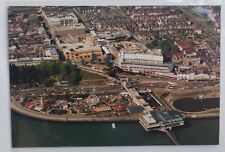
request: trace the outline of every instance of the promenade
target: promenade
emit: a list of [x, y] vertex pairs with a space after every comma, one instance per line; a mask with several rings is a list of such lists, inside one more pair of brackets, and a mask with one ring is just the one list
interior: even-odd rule
[[71, 115], [72, 114], [64, 115], [59, 115], [47, 114], [31, 110], [25, 108], [21, 105], [20, 104], [13, 101], [9, 104], [11, 104], [12, 111], [13, 110], [23, 115], [28, 116], [34, 118], [51, 121], [66, 122], [104, 122], [102, 121], [109, 122], [127, 121], [138, 121], [138, 119], [140, 116], [140, 114], [131, 115], [125, 116], [121, 116], [103, 117], [99, 117], [92, 115]]

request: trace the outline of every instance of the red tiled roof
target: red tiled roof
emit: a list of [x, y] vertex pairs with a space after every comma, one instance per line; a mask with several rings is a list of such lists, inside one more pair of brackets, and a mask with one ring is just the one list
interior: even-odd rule
[[194, 52], [193, 46], [190, 42], [184, 41], [180, 42], [177, 44], [184, 50], [186, 54], [190, 54]]
[[117, 106], [112, 106], [112, 109], [115, 111], [120, 111], [125, 110], [126, 107], [124, 106], [119, 106], [121, 105]]
[[35, 105], [31, 100], [29, 103], [28, 101], [25, 105], [25, 107], [30, 108], [30, 109], [34, 107]]
[[193, 48], [192, 44], [188, 42], [184, 41], [180, 42], [178, 44], [181, 48], [186, 49]]

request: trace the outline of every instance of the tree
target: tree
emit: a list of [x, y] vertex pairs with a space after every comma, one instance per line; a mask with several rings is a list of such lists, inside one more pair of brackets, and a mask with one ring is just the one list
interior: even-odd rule
[[69, 83], [72, 84], [77, 84], [81, 79], [81, 78], [80, 74], [78, 70], [74, 70], [74, 72], [73, 70], [69, 76]]
[[47, 87], [49, 87], [53, 85], [55, 81], [54, 80], [49, 78], [50, 79], [46, 79], [44, 82], [44, 85]]
[[60, 63], [61, 62], [57, 61], [52, 62], [54, 63], [52, 67], [52, 71], [53, 73], [51, 74], [58, 75], [60, 72]]
[[109, 69], [108, 67], [107, 74], [112, 77], [117, 77], [116, 70], [114, 68], [110, 67]]
[[60, 65], [60, 74], [62, 78], [62, 79], [66, 79], [71, 72], [71, 66], [69, 64], [63, 63]]
[[156, 40], [154, 40], [150, 43], [147, 43], [146, 46], [147, 48], [152, 49], [158, 46], [158, 40], [154, 39]]
[[57, 61], [45, 61], [36, 66], [29, 66], [23, 65], [25, 66], [18, 67], [12, 64], [9, 66], [10, 70], [10, 84], [14, 84], [27, 83], [34, 85], [33, 84], [39, 82], [37, 83], [42, 83], [46, 85], [47, 86], [52, 86], [55, 80], [53, 79], [57, 77], [61, 78], [65, 80], [70, 80], [74, 84], [81, 80], [82, 76], [81, 78], [80, 69], [76, 67], [78, 66], [73, 65], [70, 63], [65, 63]]
[[152, 43], [148, 43], [147, 42], [146, 47], [150, 49], [157, 48], [155, 49], [160, 49], [162, 50], [162, 54], [164, 55], [169, 53], [173, 53], [179, 51], [179, 48], [174, 44], [174, 40], [173, 40], [169, 37], [166, 35], [161, 35], [159, 39], [156, 39], [151, 42]]
[[10, 84], [18, 84], [19, 82], [19, 77], [20, 73], [18, 72], [20, 72], [18, 67], [13, 64], [10, 64]]

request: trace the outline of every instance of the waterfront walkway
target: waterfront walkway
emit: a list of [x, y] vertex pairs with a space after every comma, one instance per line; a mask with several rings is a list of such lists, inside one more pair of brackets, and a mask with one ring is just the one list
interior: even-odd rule
[[103, 117], [99, 117], [94, 115], [76, 115], [76, 116], [71, 114], [65, 115], [60, 115], [48, 114], [30, 110], [15, 102], [16, 101], [11, 101], [11, 108], [15, 111], [26, 116], [27, 116], [39, 119], [51, 121], [68, 122], [100, 122], [104, 121], [108, 122], [123, 121], [138, 121], [138, 118], [141, 117], [137, 114], [135, 115], [121, 116]]

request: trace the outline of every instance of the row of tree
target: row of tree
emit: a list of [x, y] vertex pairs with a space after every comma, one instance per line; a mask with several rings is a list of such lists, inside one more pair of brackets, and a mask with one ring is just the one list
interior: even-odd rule
[[69, 62], [51, 61], [45, 61], [38, 65], [34, 66], [25, 66], [27, 65], [21, 66], [17, 66], [13, 64], [10, 65], [10, 83], [13, 84], [32, 83], [43, 83], [47, 86], [53, 85], [52, 84], [56, 81], [58, 81], [65, 80], [72, 84], [75, 84], [79, 82], [82, 78], [80, 71], [80, 69], [76, 67], [78, 66], [73, 65]]

